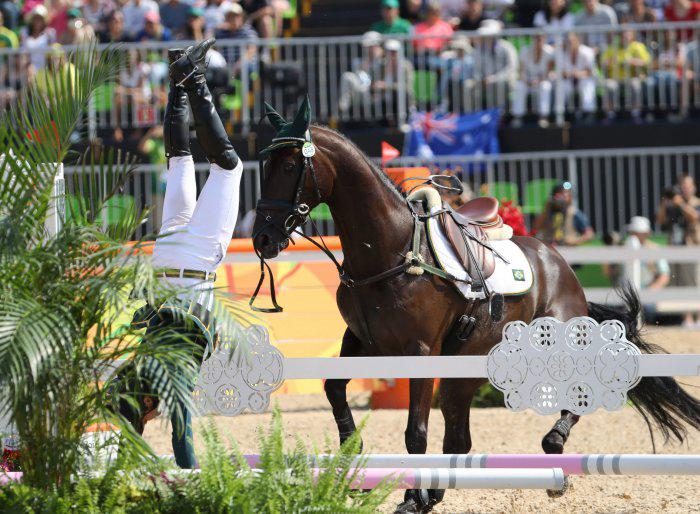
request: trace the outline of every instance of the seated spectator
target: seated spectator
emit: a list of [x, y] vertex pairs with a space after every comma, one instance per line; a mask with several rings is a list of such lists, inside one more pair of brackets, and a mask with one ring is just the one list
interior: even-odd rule
[[99, 39], [101, 43], [106, 43], [129, 42], [131, 39], [126, 32], [124, 26], [124, 17], [121, 11], [115, 10], [109, 16], [106, 23], [107, 29], [99, 34]]
[[247, 17], [247, 22], [256, 27], [257, 31], [261, 38], [270, 38], [274, 37], [273, 23], [274, 11], [270, 0], [238, 0]]
[[[581, 43], [577, 34], [569, 33], [565, 41], [563, 55], [560, 60], [563, 93], [557, 97], [558, 107], [558, 112], [564, 112], [565, 104], [569, 104], [574, 93], [578, 93], [580, 107], [586, 117], [590, 120], [596, 108], [595, 53], [593, 49]], [[579, 114], [578, 107], [575, 114]]]
[[39, 91], [45, 95], [49, 95], [51, 91], [55, 90], [53, 79], [54, 76], [58, 76], [63, 80], [69, 81], [75, 86], [76, 74], [76, 70], [73, 64], [67, 61], [65, 53], [62, 49], [60, 44], [54, 42], [48, 50], [46, 54], [46, 65], [37, 72], [34, 78]]
[[467, 110], [479, 110], [485, 108], [492, 108], [506, 105], [511, 90], [517, 77], [518, 65], [518, 57], [514, 45], [506, 40], [498, 37], [502, 29], [502, 23], [496, 20], [485, 20], [477, 31], [477, 37], [473, 38], [474, 52], [474, 80], [468, 82], [466, 87], [471, 87], [471, 91], [466, 94], [467, 100], [474, 101], [475, 105], [467, 106]]
[[654, 71], [652, 75], [647, 81], [648, 95], [651, 103], [661, 114], [670, 116], [672, 118], [677, 116], [673, 113], [681, 109], [681, 85], [684, 45], [676, 42], [677, 31], [658, 32], [660, 40], [655, 53], [653, 67]]
[[97, 33], [99, 33], [106, 30], [106, 21], [114, 10], [117, 9], [115, 3], [111, 0], [86, 0], [83, 4], [82, 9], [82, 13], [86, 21], [93, 29]]
[[537, 12], [534, 17], [533, 24], [535, 27], [539, 27], [554, 31], [565, 31], [574, 27], [574, 17], [569, 11], [566, 0], [548, 0], [545, 9]]
[[147, 12], [144, 16], [144, 28], [136, 35], [135, 40], [139, 42], [148, 41], [168, 41], [172, 40], [172, 35], [171, 30], [161, 24], [159, 12]]
[[415, 50], [426, 50], [438, 52], [443, 49], [449, 41], [454, 31], [451, 25], [445, 21], [441, 19], [441, 8], [439, 3], [435, 1], [428, 2], [426, 10], [426, 19], [415, 26], [414, 33], [417, 38], [413, 42]]
[[213, 35], [218, 27], [224, 23], [224, 15], [227, 11], [232, 3], [230, 0], [207, 0], [204, 10], [205, 30], [208, 36]]
[[385, 108], [385, 112], [388, 119], [392, 120], [397, 110], [397, 104], [402, 100], [399, 92], [404, 91], [406, 106], [408, 107], [413, 105], [414, 68], [410, 61], [402, 56], [402, 45], [398, 40], [390, 39], [385, 42], [384, 48], [386, 56], [380, 69], [378, 78], [372, 82], [371, 87], [374, 99], [382, 103]]
[[537, 238], [548, 244], [568, 246], [577, 246], [591, 240], [595, 235], [594, 231], [590, 224], [587, 216], [573, 205], [572, 186], [568, 181], [554, 187], [542, 213], [535, 220], [533, 226]]
[[[624, 22], [632, 24], [647, 23], [654, 23], [658, 21], [658, 17], [654, 10], [647, 6], [643, 0], [629, 0], [625, 7], [626, 8], [620, 10], [619, 14]], [[617, 4], [621, 6], [625, 4]]]
[[470, 89], [464, 86], [474, 81], [474, 69], [475, 63], [474, 50], [466, 37], [456, 37], [450, 42], [449, 49], [440, 55], [441, 66], [440, 81], [440, 88], [443, 110], [451, 112], [463, 112], [469, 103], [465, 97]]
[[424, 14], [424, 0], [404, 0], [399, 3], [399, 17], [408, 21], [412, 26], [423, 20]]
[[[234, 3], [229, 6], [225, 12], [224, 17], [224, 24], [218, 28], [214, 36], [218, 39], [230, 39], [254, 42], [258, 40], [258, 36], [254, 29], [245, 21], [244, 13], [242, 7], [238, 4]], [[242, 67], [242, 54], [241, 50], [244, 49], [247, 57], [249, 72], [254, 71], [256, 64], [255, 59], [256, 45], [248, 45], [244, 47], [239, 45], [228, 45], [223, 51], [225, 57], [233, 71], [233, 75], [240, 75]]]
[[0, 3], [0, 13], [4, 21], [4, 25], [8, 30], [16, 31], [19, 27], [21, 10], [18, 2], [10, 0], [2, 0]]
[[[644, 289], [661, 289], [665, 287], [669, 284], [671, 276], [671, 271], [668, 261], [664, 259], [660, 259], [656, 261], [644, 262], [636, 260], [632, 263], [625, 266], [625, 273], [627, 281]], [[625, 242], [625, 246], [633, 250], [638, 250], [642, 248], [655, 248], [658, 246], [654, 242], [649, 239], [651, 232], [651, 224], [648, 218], [640, 216], [634, 216], [627, 227], [628, 236]]]
[[68, 0], [54, 0], [45, 3], [49, 11], [49, 27], [53, 28], [56, 34], [57, 39], [60, 38], [67, 29], [68, 20], [67, 13], [68, 9], [72, 7]]
[[126, 30], [130, 37], [133, 39], [144, 30], [146, 21], [146, 15], [150, 13], [159, 14], [159, 9], [158, 4], [153, 0], [130, 0], [122, 8]]
[[457, 28], [461, 31], [474, 31], [478, 29], [482, 22], [486, 19], [484, 15], [484, 7], [483, 0], [467, 0], [467, 7], [463, 13]]
[[68, 22], [67, 29], [59, 39], [59, 43], [63, 45], [77, 45], [86, 43], [95, 39], [95, 34], [91, 26], [82, 18], [81, 10], [73, 8], [68, 11]]
[[179, 0], [166, 0], [160, 4], [159, 12], [163, 25], [171, 30], [174, 36], [176, 37], [184, 31], [186, 27], [190, 8], [189, 5]]
[[362, 106], [363, 102], [368, 109], [369, 107], [367, 101], [373, 79], [378, 76], [382, 62], [383, 54], [381, 34], [371, 31], [363, 35], [361, 44], [362, 48], [362, 55], [351, 63], [351, 71], [346, 71], [341, 75], [340, 88], [340, 97], [338, 103], [341, 113], [347, 115], [353, 106]]
[[6, 27], [4, 21], [4, 15], [2, 11], [0, 11], [0, 48], [19, 48], [19, 41], [15, 32]]
[[603, 100], [603, 107], [607, 112], [608, 119], [615, 118], [615, 111], [621, 107], [620, 97], [623, 92], [627, 95], [625, 107], [629, 106], [633, 119], [637, 122], [641, 121], [642, 97], [642, 84], [646, 76], [646, 71], [651, 62], [651, 55], [644, 44], [635, 40], [635, 32], [628, 28], [622, 32], [621, 39], [616, 38], [613, 44], [608, 46], [601, 57], [601, 65], [605, 79], [605, 94]]
[[188, 40], [200, 41], [204, 39], [205, 35], [205, 28], [204, 11], [197, 7], [190, 7], [186, 25], [182, 35], [182, 39]]
[[382, 0], [381, 7], [381, 12], [382, 20], [374, 23], [369, 30], [384, 34], [409, 34], [412, 30], [412, 26], [410, 22], [404, 19], [399, 17], [399, 5], [398, 0]]
[[700, 44], [698, 40], [696, 40], [686, 45], [682, 57], [684, 73], [685, 79], [690, 82], [690, 93], [692, 96], [690, 100], [691, 105], [695, 105], [696, 109], [700, 103]]
[[29, 52], [29, 74], [30, 76], [45, 66], [45, 52], [51, 45], [57, 41], [55, 31], [48, 26], [48, 9], [43, 5], [37, 5], [26, 15], [27, 25], [20, 31], [20, 41], [21, 47]]
[[[576, 27], [597, 26], [617, 26], [618, 22], [616, 13], [612, 7], [600, 3], [599, 0], [584, 0], [584, 10], [580, 12], [575, 16], [574, 23]], [[603, 32], [587, 34], [584, 38], [584, 43], [589, 46], [594, 48], [602, 47], [605, 42], [609, 39], [607, 34]]]
[[[696, 2], [689, 0], [671, 0], [666, 6], [664, 10], [664, 19], [668, 22], [688, 22], [700, 20], [700, 2]], [[680, 29], [676, 32], [678, 41], [692, 41], [695, 35], [697, 34], [696, 29], [689, 28], [685, 29]]]
[[532, 95], [534, 104], [536, 104], [539, 117], [539, 123], [543, 128], [548, 126], [548, 119], [550, 115], [552, 102], [552, 86], [554, 62], [554, 49], [546, 43], [546, 35], [540, 34], [534, 37], [533, 43], [522, 48], [519, 57], [520, 68], [519, 79], [515, 84], [513, 95], [512, 112], [514, 119], [513, 126], [519, 126], [526, 111], [527, 98]]

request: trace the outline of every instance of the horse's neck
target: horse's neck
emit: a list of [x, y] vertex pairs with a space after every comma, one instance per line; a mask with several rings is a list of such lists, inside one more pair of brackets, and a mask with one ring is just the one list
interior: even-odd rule
[[337, 172], [332, 197], [328, 202], [342, 246], [344, 255], [344, 265], [353, 278], [362, 279], [386, 270], [398, 264], [400, 257], [407, 249], [412, 232], [412, 218], [404, 201], [380, 173], [365, 162], [364, 158], [348, 155], [339, 160], [345, 164]]

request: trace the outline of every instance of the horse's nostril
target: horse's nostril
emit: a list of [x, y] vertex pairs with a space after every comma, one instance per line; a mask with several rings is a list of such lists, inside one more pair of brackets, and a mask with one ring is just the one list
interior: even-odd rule
[[269, 244], [269, 236], [266, 234], [262, 233], [257, 236], [255, 243], [255, 247], [259, 249], [261, 249], [265, 247]]

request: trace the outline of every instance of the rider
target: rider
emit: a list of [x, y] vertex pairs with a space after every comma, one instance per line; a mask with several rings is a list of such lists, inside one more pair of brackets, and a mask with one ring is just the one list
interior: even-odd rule
[[[155, 306], [148, 306], [136, 314], [134, 319], [152, 331], [166, 327], [171, 334], [186, 334], [203, 348], [214, 336], [209, 320], [216, 270], [226, 254], [237, 219], [242, 164], [215, 109], [205, 77], [205, 56], [216, 40], [210, 39], [185, 49], [168, 50], [170, 87], [164, 121], [164, 140], [168, 170], [160, 233], [154, 248], [152, 262], [162, 284], [180, 290], [187, 288], [189, 292], [178, 295], [182, 301], [161, 303]], [[182, 417], [172, 416], [172, 442], [176, 464], [182, 468], [194, 468], [197, 464], [194, 452], [190, 413], [181, 405]], [[211, 165], [209, 176], [197, 200], [194, 163], [189, 144], [189, 112], [191, 106], [197, 138]], [[120, 410], [132, 423], [138, 432], [142, 434], [145, 423], [157, 415], [157, 401], [145, 396], [138, 414], [123, 401]], [[158, 342], [166, 345], [171, 335]]]

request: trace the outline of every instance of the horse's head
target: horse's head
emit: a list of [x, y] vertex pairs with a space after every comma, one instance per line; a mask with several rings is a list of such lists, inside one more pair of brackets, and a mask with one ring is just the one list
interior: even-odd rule
[[256, 207], [256, 218], [253, 234], [254, 249], [264, 258], [273, 258], [288, 246], [291, 235], [295, 229], [306, 221], [310, 211], [327, 196], [323, 193], [329, 190], [324, 166], [319, 164], [318, 149], [311, 140], [310, 121], [310, 106], [308, 96], [300, 107], [293, 121], [288, 122], [268, 104], [265, 104], [266, 115], [276, 132], [271, 145], [261, 151], [261, 196]]

